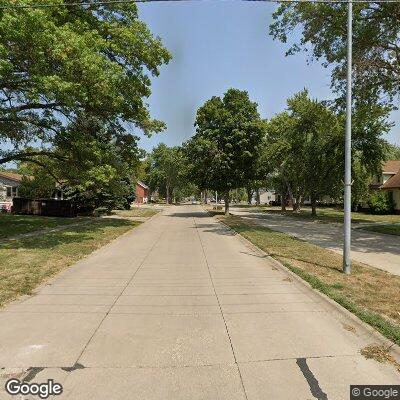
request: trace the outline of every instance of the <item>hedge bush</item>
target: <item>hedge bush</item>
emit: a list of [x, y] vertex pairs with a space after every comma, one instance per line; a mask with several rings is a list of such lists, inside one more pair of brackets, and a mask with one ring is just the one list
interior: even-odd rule
[[370, 194], [368, 202], [369, 209], [371, 213], [376, 214], [390, 214], [394, 212], [395, 207], [392, 193], [384, 191], [378, 191]]

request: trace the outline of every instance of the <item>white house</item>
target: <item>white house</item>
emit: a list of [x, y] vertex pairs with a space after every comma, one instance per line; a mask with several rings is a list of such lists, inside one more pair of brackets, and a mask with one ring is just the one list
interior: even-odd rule
[[[266, 205], [270, 204], [271, 201], [275, 201], [276, 200], [276, 196], [275, 191], [268, 189], [264, 188], [260, 188], [259, 190], [259, 194], [260, 204], [263, 205], [267, 204]], [[256, 192], [253, 194], [252, 203], [255, 204], [257, 200], [257, 194]]]
[[21, 183], [23, 176], [19, 174], [10, 172], [0, 171], [0, 201], [12, 201], [12, 197], [13, 198], [18, 196], [18, 189]]
[[12, 209], [11, 208], [13, 198], [18, 196], [18, 189], [21, 183], [23, 176], [19, 174], [10, 172], [0, 171], [0, 208], [8, 210]]

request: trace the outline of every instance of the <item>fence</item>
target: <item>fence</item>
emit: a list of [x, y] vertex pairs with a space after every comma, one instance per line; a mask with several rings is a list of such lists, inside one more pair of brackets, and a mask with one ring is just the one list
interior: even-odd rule
[[36, 199], [36, 200], [24, 198], [13, 198], [13, 205], [12, 210], [14, 214], [36, 215], [45, 216], [68, 217], [76, 217], [77, 213], [76, 207], [72, 202], [67, 200], [45, 199]]

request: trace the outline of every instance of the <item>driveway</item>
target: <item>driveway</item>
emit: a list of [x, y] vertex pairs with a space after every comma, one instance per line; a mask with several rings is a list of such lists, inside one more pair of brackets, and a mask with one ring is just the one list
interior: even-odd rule
[[[323, 223], [297, 219], [280, 215], [273, 215], [263, 212], [257, 212], [240, 208], [231, 207], [231, 213], [246, 218], [250, 219], [262, 225], [277, 231], [284, 232], [301, 239], [336, 252], [342, 254], [343, 238], [343, 225], [336, 223]], [[352, 229], [352, 240], [351, 257], [352, 259], [389, 272], [393, 274], [400, 275], [400, 236], [381, 234], [357, 229]]]
[[59, 399], [134, 400], [270, 400], [349, 399], [349, 384], [396, 384], [400, 379], [393, 366], [365, 359], [359, 350], [376, 340], [363, 326], [353, 322], [308, 287], [290, 278], [288, 274], [210, 217], [198, 206], [172, 207], [60, 274], [38, 290], [36, 294], [9, 305], [0, 311], [0, 399], [17, 398], [4, 394], [4, 383], [9, 377], [16, 376], [28, 382], [43, 382], [50, 378], [63, 385], [64, 391]]

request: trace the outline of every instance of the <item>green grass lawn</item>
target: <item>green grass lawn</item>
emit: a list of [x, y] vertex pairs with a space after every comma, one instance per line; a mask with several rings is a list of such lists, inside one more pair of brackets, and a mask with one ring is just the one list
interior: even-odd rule
[[[343, 211], [338, 209], [330, 208], [317, 208], [317, 216], [315, 217], [311, 215], [311, 208], [307, 207], [303, 207], [300, 212], [293, 212], [291, 209], [284, 212], [277, 208], [262, 207], [262, 210], [269, 214], [279, 214], [294, 218], [300, 219], [315, 220], [321, 222], [332, 222], [343, 223]], [[352, 212], [352, 221], [356, 223], [365, 222], [377, 222], [400, 223], [400, 215], [396, 214], [390, 215], [375, 215], [362, 212]]]
[[[61, 218], [59, 217], [48, 217], [28, 215], [19, 215], [0, 213], [0, 240], [16, 236], [21, 234], [30, 233], [37, 231], [75, 224], [83, 222], [90, 222], [92, 217]], [[150, 217], [159, 212], [159, 210], [153, 208], [135, 207], [130, 210], [114, 210], [111, 214], [123, 217]]]
[[226, 217], [219, 215], [217, 217], [261, 249], [283, 263], [287, 267], [306, 281], [314, 288], [322, 292], [352, 312], [365, 322], [374, 327], [384, 335], [400, 345], [400, 276], [392, 275], [383, 271], [353, 262], [351, 275], [342, 274], [342, 256], [338, 254], [280, 232], [274, 231], [236, 216]]
[[400, 236], [400, 224], [387, 224], [383, 225], [367, 226], [360, 228], [367, 231], [371, 231], [379, 233], [388, 234], [393, 235]]
[[0, 213], [0, 239], [3, 239], [21, 234], [28, 233], [48, 228], [53, 228], [77, 223], [88, 219], [83, 217], [75, 218], [44, 217], [40, 216], [24, 215], [19, 215]]
[[12, 241], [0, 242], [0, 306], [9, 301], [21, 295], [31, 293], [33, 289], [45, 280], [124, 233], [138, 225], [139, 222], [117, 219], [105, 219], [99, 218], [92, 220], [90, 224], [84, 224], [67, 228], [61, 231], [23, 238]]
[[158, 213], [160, 211], [154, 208], [140, 207], [135, 207], [128, 210], [114, 210], [111, 215], [115, 215], [123, 217], [150, 217]]

